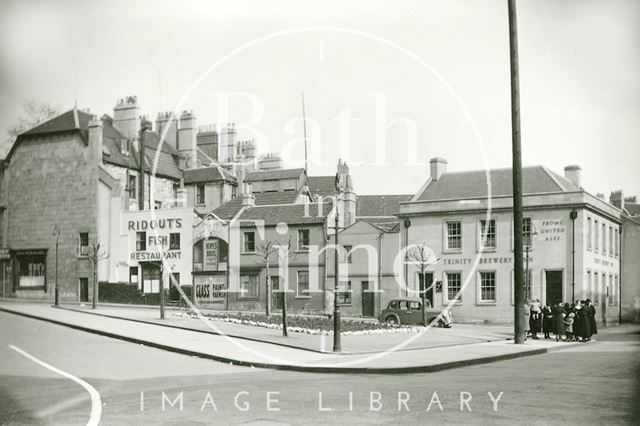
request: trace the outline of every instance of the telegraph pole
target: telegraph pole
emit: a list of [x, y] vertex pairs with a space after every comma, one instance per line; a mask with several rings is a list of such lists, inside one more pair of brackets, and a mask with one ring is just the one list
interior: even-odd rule
[[512, 140], [512, 167], [513, 189], [514, 229], [514, 260], [515, 264], [514, 271], [514, 342], [522, 345], [525, 341], [524, 320], [523, 255], [523, 237], [522, 228], [523, 218], [522, 185], [521, 142], [519, 90], [518, 48], [517, 41], [517, 31], [516, 8], [515, 0], [508, 0], [509, 37], [510, 53], [511, 112]]
[[339, 258], [338, 254], [339, 240], [338, 233], [339, 235], [339, 224], [338, 201], [339, 193], [336, 193], [335, 225], [334, 232], [335, 230], [335, 267], [334, 310], [334, 329], [333, 352], [341, 352], [341, 341], [340, 318], [340, 307], [338, 294], [339, 290]]

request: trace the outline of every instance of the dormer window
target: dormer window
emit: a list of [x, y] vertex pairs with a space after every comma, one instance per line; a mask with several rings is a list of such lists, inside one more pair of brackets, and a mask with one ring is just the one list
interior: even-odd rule
[[129, 154], [129, 143], [128, 139], [121, 139], [120, 144], [121, 145], [120, 147], [122, 155], [124, 155], [128, 156]]

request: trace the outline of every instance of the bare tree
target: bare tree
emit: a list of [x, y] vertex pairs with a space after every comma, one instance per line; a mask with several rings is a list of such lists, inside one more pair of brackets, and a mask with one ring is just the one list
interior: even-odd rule
[[59, 113], [59, 107], [50, 104], [46, 102], [41, 102], [34, 99], [30, 99], [26, 101], [22, 105], [23, 110], [16, 123], [9, 127], [7, 131], [7, 138], [5, 147], [5, 150], [11, 147], [19, 134], [53, 117]]
[[[273, 261], [277, 265], [286, 260], [296, 257], [290, 237], [286, 245], [281, 243], [268, 240], [256, 247], [256, 252], [260, 259], [261, 263], [264, 263], [266, 270], [266, 315], [270, 317], [271, 311], [271, 281], [270, 266]], [[287, 301], [286, 292], [283, 288], [289, 287], [286, 284], [287, 277], [283, 276], [279, 291], [282, 290], [282, 314], [283, 336], [288, 336], [287, 325]]]
[[428, 268], [439, 260], [428, 246], [424, 243], [415, 246], [408, 254], [407, 257], [410, 262], [416, 266], [420, 275], [420, 281], [422, 284], [421, 296], [422, 302], [422, 307], [423, 325], [427, 327], [426, 298], [427, 292], [433, 288], [435, 281], [435, 279], [427, 289], [426, 280], [426, 273]]
[[101, 243], [96, 240], [92, 240], [90, 244], [89, 249], [87, 256], [91, 262], [93, 267], [93, 290], [92, 305], [92, 309], [96, 309], [98, 298], [97, 268], [100, 261], [105, 260], [110, 256], [105, 251], [101, 251]]

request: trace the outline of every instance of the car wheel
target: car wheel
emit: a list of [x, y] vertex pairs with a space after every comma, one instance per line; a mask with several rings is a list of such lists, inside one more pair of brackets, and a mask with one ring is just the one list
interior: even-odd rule
[[398, 319], [394, 316], [392, 315], [384, 319], [386, 324], [394, 325], [398, 325], [399, 323]]

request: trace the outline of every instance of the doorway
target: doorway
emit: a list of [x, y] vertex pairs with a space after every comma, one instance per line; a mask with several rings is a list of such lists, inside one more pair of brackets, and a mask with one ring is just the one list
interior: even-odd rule
[[88, 302], [89, 300], [89, 291], [88, 278], [79, 278], [80, 292], [80, 301], [83, 302]]
[[420, 298], [425, 290], [425, 281], [426, 283], [426, 299], [428, 302], [429, 306], [434, 307], [434, 287], [433, 289], [434, 276], [433, 272], [426, 272], [423, 277], [420, 273], [419, 275], [420, 291]]
[[361, 284], [362, 316], [365, 317], [373, 317], [375, 313], [374, 302], [375, 299], [374, 292], [370, 291], [370, 281], [362, 281]]
[[546, 294], [546, 299], [545, 303], [550, 306], [555, 305], [563, 301], [563, 271], [545, 271], [545, 280], [546, 284], [545, 288]]

